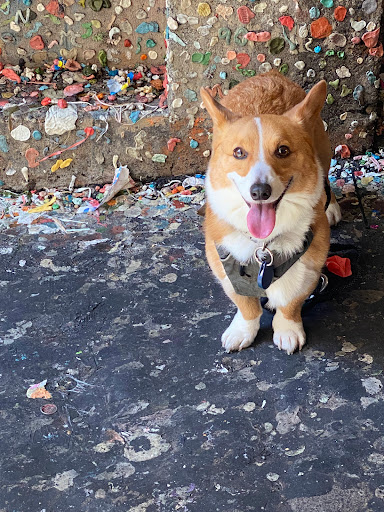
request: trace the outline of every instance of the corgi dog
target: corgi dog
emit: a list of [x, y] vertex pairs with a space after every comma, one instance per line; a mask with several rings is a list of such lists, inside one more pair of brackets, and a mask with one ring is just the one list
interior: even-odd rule
[[332, 151], [320, 114], [327, 94], [326, 81], [319, 82], [306, 94], [302, 88], [275, 70], [249, 79], [233, 87], [219, 104], [207, 88], [201, 88], [201, 97], [213, 123], [212, 150], [206, 178], [206, 204], [204, 224], [207, 260], [214, 274], [221, 284], [225, 292], [237, 307], [237, 312], [222, 336], [222, 345], [227, 352], [242, 350], [252, 344], [258, 332], [262, 313], [260, 297], [267, 296], [267, 308], [275, 311], [272, 325], [274, 345], [290, 354], [304, 346], [306, 337], [301, 316], [302, 305], [317, 286], [328, 253], [330, 240], [330, 225], [338, 222], [341, 217], [339, 206], [329, 188], [328, 175]]

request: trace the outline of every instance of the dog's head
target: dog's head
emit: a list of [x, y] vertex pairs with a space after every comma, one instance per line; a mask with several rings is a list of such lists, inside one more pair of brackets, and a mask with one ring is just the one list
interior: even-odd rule
[[312, 212], [320, 197], [323, 179], [320, 165], [316, 157], [312, 135], [315, 124], [319, 122], [319, 115], [325, 100], [326, 92], [326, 83], [322, 81], [312, 88], [304, 100], [282, 116], [265, 114], [258, 117], [243, 117], [230, 111], [216, 101], [206, 89], [201, 88], [201, 95], [205, 106], [213, 121], [213, 145], [207, 181], [208, 200], [215, 213], [234, 226], [242, 230], [248, 230], [254, 238], [265, 239], [285, 231], [288, 226], [300, 221], [300, 216]]

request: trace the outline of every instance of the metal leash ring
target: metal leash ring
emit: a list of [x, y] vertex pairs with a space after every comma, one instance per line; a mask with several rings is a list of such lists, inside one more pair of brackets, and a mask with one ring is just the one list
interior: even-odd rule
[[320, 277], [321, 283], [322, 283], [320, 288], [319, 293], [322, 293], [327, 287], [329, 282], [328, 277], [324, 274], [322, 273]]
[[[273, 253], [267, 248], [260, 247], [256, 249], [254, 254], [257, 262], [261, 265], [266, 262], [268, 262], [266, 266], [272, 266], [274, 258], [273, 257]], [[260, 251], [261, 253], [261, 258], [259, 255]]]
[[320, 276], [319, 283], [316, 289], [311, 294], [306, 301], [314, 299], [317, 295], [318, 295], [322, 294], [327, 287], [329, 283], [328, 277], [324, 274], [322, 273]]

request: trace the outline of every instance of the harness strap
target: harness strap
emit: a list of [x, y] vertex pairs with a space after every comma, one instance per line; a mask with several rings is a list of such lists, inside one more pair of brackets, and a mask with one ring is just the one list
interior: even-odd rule
[[[265, 296], [265, 291], [269, 286], [269, 282], [264, 286], [258, 284], [258, 278], [264, 271], [258, 261], [253, 260], [244, 265], [240, 263], [226, 250], [218, 245], [217, 249], [226, 273], [232, 284], [235, 290], [239, 295], [254, 296], [258, 297]], [[306, 252], [312, 243], [314, 236], [312, 229], [310, 228], [305, 235], [302, 249], [287, 259], [282, 255], [276, 254], [273, 255], [273, 263], [271, 268], [272, 276], [270, 276], [270, 282], [274, 282], [285, 274]], [[327, 199], [325, 206], [325, 211], [328, 207], [331, 200], [331, 189], [328, 181], [325, 177], [324, 182], [324, 189], [326, 193]]]
[[[244, 265], [240, 263], [224, 248], [220, 246], [216, 246], [219, 255], [225, 271], [235, 290], [239, 295], [260, 297], [265, 295], [265, 290], [258, 286], [258, 276], [261, 268], [259, 263], [254, 259]], [[312, 230], [309, 230], [305, 236], [302, 249], [287, 259], [282, 255], [274, 255], [274, 264], [272, 267], [273, 276], [272, 283], [285, 274], [305, 253], [308, 249], [314, 237]]]
[[[306, 233], [302, 250], [298, 252], [293, 255], [288, 259], [286, 259], [282, 256], [275, 256], [275, 262], [279, 263], [273, 265], [273, 270], [274, 278], [278, 278], [283, 276], [296, 261], [298, 261], [302, 255], [303, 256], [308, 249], [313, 240], [314, 235], [311, 229]], [[247, 276], [247, 266], [251, 265], [256, 266], [259, 268], [259, 264], [257, 262], [253, 262], [247, 265], [243, 265], [239, 262], [239, 273], [241, 277]], [[228, 256], [228, 253], [224, 253], [223, 260]], [[224, 252], [220, 250], [219, 255]]]
[[298, 252], [293, 255], [286, 261], [277, 266], [274, 266], [274, 277], [278, 278], [284, 275], [293, 265], [297, 261], [303, 256], [308, 249], [313, 240], [314, 236], [312, 229], [310, 229], [306, 234], [302, 250]]

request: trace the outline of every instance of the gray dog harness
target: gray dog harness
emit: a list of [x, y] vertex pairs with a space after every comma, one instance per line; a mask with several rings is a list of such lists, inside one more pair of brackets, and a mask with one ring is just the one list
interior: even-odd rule
[[[243, 265], [232, 256], [224, 247], [216, 246], [218, 252], [225, 271], [236, 293], [250, 297], [267, 297], [265, 291], [278, 279], [284, 275], [307, 251], [313, 240], [313, 232], [310, 228], [305, 235], [302, 249], [288, 258], [281, 255], [272, 253], [266, 246], [257, 248], [253, 257], [247, 265]], [[327, 179], [324, 177], [324, 188], [327, 198], [324, 209], [326, 211], [331, 201], [331, 190]], [[324, 285], [320, 286], [323, 290]]]
[[[236, 293], [240, 295], [259, 298], [267, 296], [265, 291], [273, 283], [287, 272], [305, 253], [308, 249], [314, 237], [312, 229], [309, 229], [305, 236], [302, 249], [288, 258], [281, 255], [272, 253], [265, 245], [256, 249], [253, 257], [248, 264], [243, 265], [239, 262], [223, 247], [216, 246], [217, 250], [226, 273], [231, 282]], [[325, 212], [331, 201], [331, 190], [328, 180], [324, 177], [324, 188], [326, 196]], [[323, 283], [320, 287], [321, 291], [328, 285]], [[326, 277], [322, 275], [322, 279], [327, 281]]]
[[310, 229], [306, 234], [302, 249], [288, 258], [274, 253], [265, 247], [256, 249], [254, 256], [245, 266], [238, 262], [224, 247], [216, 247], [226, 273], [236, 293], [240, 295], [252, 297], [266, 297], [266, 289], [274, 282], [285, 274], [305, 253], [308, 249], [313, 239], [313, 233]]

